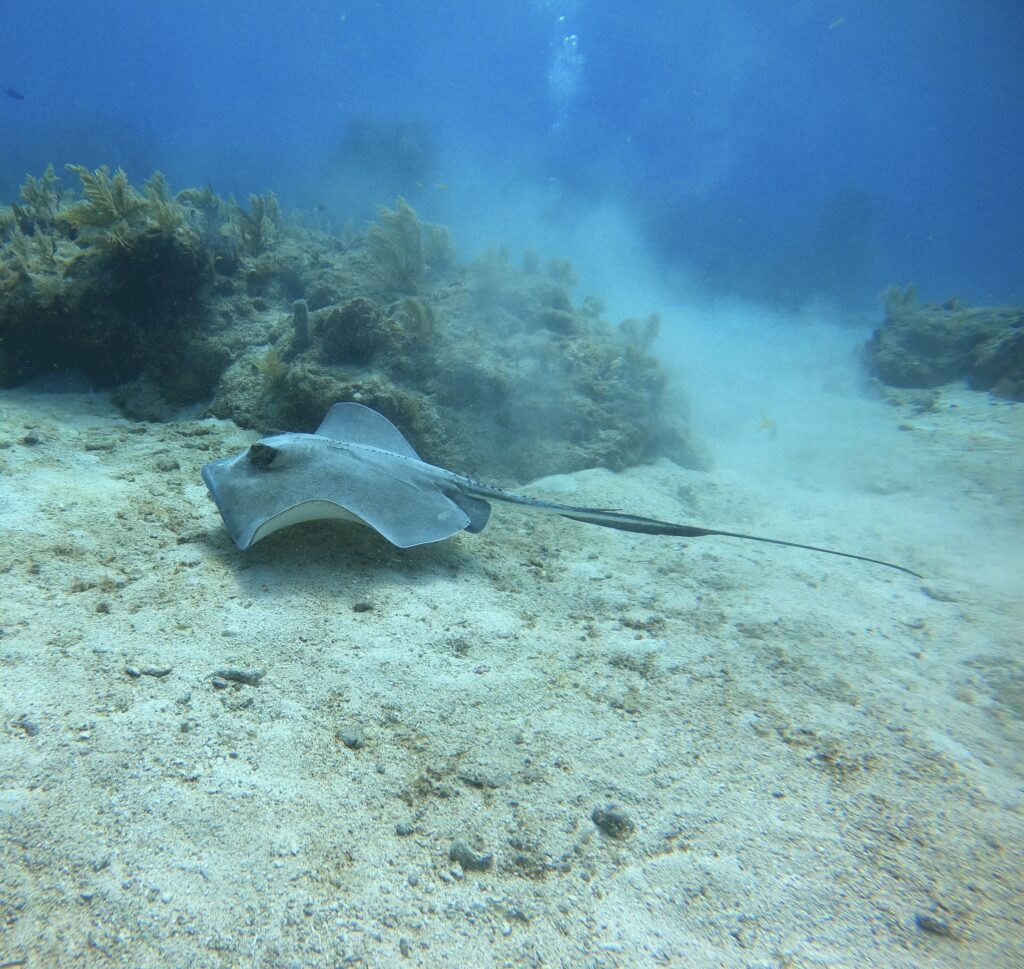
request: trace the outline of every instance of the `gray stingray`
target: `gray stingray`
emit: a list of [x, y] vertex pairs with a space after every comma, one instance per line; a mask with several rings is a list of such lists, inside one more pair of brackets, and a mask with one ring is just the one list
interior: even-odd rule
[[588, 523], [633, 532], [681, 537], [721, 536], [805, 549], [883, 565], [916, 575], [908, 568], [864, 556], [777, 539], [663, 521], [609, 510], [574, 506], [518, 495], [424, 462], [399, 430], [382, 415], [358, 403], [335, 403], [314, 434], [286, 433], [264, 438], [237, 455], [206, 464], [201, 472], [233, 541], [243, 550], [278, 530], [300, 522], [322, 519], [340, 519], [367, 524], [396, 546], [407, 547], [444, 540], [463, 530], [474, 533], [483, 529], [491, 514], [490, 500], [498, 500]]

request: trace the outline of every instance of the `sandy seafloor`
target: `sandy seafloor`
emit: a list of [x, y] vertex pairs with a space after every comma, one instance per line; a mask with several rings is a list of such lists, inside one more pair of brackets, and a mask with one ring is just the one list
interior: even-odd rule
[[[692, 543], [620, 533], [499, 506], [483, 534], [401, 552], [358, 526], [312, 524], [279, 533], [243, 554], [232, 545], [198, 475], [202, 463], [246, 447], [254, 435], [209, 419], [148, 426], [123, 420], [103, 395], [0, 393], [0, 707], [0, 964], [11, 966], [240, 967], [401, 966], [1004, 967], [1024, 965], [1022, 574], [1024, 570], [1024, 407], [951, 388], [929, 410], [916, 398], [872, 405], [883, 443], [857, 455], [841, 490], [793, 468], [773, 478], [685, 470], [665, 462], [619, 474], [596, 470], [534, 483], [531, 494], [848, 549], [910, 565], [926, 579], [828, 556], [712, 538]], [[616, 839], [594, 825], [593, 809], [616, 804], [635, 828]], [[448, 855], [459, 838], [492, 863], [467, 872]], [[222, 670], [262, 671], [258, 686], [211, 680]]]

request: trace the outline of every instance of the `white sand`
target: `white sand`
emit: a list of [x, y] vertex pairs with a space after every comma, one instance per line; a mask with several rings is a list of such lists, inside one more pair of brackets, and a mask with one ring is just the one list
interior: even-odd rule
[[[536, 484], [533, 494], [841, 548], [904, 563], [927, 578], [813, 553], [709, 538], [685, 546], [497, 507], [484, 534], [401, 552], [356, 526], [301, 526], [240, 553], [232, 546], [198, 476], [202, 462], [242, 449], [253, 435], [212, 420], [144, 427], [122, 420], [102, 396], [0, 393], [0, 706], [0, 964], [42, 966], [455, 966], [998, 967], [1024, 964], [1022, 573], [1024, 569], [1024, 407], [950, 390], [933, 413], [865, 401], [876, 436], [841, 442], [807, 473], [785, 425], [750, 428], [749, 467], [727, 461], [708, 475], [660, 464], [619, 475], [597, 470]], [[598, 831], [590, 814], [615, 802], [636, 826], [620, 841]], [[457, 838], [495, 856], [490, 870], [463, 872], [448, 853]], [[225, 667], [266, 672], [258, 686], [213, 687], [210, 676]], [[360, 727], [366, 746], [349, 750], [337, 734]]]

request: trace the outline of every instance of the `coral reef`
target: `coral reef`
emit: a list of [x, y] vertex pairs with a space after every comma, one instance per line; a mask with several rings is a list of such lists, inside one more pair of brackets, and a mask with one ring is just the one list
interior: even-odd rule
[[173, 193], [159, 172], [136, 190], [124, 172], [74, 166], [79, 191], [64, 188], [52, 168], [22, 185], [21, 201], [0, 211], [0, 381], [10, 386], [54, 370], [84, 371], [97, 384], [112, 387], [115, 400], [130, 417], [163, 421], [188, 402], [262, 433], [280, 429], [313, 430], [334, 401], [359, 400], [385, 413], [408, 433], [426, 459], [499, 480], [524, 479], [596, 465], [620, 468], [663, 454], [690, 465], [698, 463], [679, 402], [648, 348], [657, 335], [657, 317], [615, 327], [602, 319], [603, 303], [592, 296], [573, 304], [573, 267], [559, 259], [545, 266], [530, 252], [518, 266], [504, 249], [488, 253], [468, 266], [459, 265], [445, 227], [422, 221], [404, 199], [381, 209], [367, 231], [338, 239], [284, 216], [273, 193], [250, 197], [247, 209], [204, 188]]
[[140, 194], [131, 187], [124, 172], [70, 166], [81, 182], [82, 198], [64, 189], [51, 166], [40, 179], [28, 178], [21, 189], [22, 201], [0, 217], [0, 294], [0, 383], [8, 386], [57, 369], [74, 369], [102, 384], [119, 384], [150, 372], [169, 398], [183, 403], [209, 393], [226, 358], [197, 324], [204, 311], [213, 270], [199, 234], [192, 226], [188, 209], [171, 198], [162, 174], [153, 175]]
[[883, 295], [886, 322], [873, 333], [864, 350], [868, 369], [884, 383], [900, 388], [929, 388], [956, 381], [964, 381], [973, 389], [989, 391], [1006, 398], [1024, 402], [1024, 307], [967, 307], [954, 298], [939, 305], [918, 303], [915, 286], [905, 288], [891, 287]]

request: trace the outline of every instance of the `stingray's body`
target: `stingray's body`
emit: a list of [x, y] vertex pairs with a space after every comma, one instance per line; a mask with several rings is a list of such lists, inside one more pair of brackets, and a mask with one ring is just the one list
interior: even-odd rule
[[397, 428], [379, 413], [355, 402], [335, 404], [314, 434], [286, 433], [264, 438], [240, 454], [206, 464], [201, 471], [232, 539], [243, 550], [276, 531], [300, 522], [323, 519], [341, 519], [369, 525], [396, 546], [407, 547], [444, 540], [461, 531], [479, 532], [488, 522], [491, 500], [507, 502], [585, 522], [628, 531], [689, 538], [716, 535], [801, 548], [889, 566], [916, 575], [904, 567], [863, 556], [769, 538], [662, 521], [608, 510], [565, 505], [512, 493], [424, 462]]

